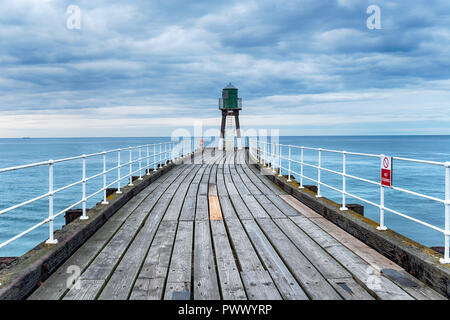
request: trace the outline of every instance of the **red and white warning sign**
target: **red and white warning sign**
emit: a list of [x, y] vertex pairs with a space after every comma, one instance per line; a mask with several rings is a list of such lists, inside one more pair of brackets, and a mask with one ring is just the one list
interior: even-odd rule
[[381, 159], [381, 185], [384, 186], [388, 187], [392, 187], [392, 157], [384, 156]]

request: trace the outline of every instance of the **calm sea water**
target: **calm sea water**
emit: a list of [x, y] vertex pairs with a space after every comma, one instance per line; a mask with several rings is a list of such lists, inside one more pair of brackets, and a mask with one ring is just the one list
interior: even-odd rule
[[[450, 136], [370, 136], [326, 137], [280, 137], [280, 143], [286, 144], [370, 153], [437, 161], [450, 161]], [[151, 143], [169, 141], [168, 138], [52, 138], [50, 139], [0, 139], [0, 168], [74, 156]], [[44, 166], [0, 174], [0, 210], [23, 201], [45, 194], [48, 190], [48, 168]], [[437, 197], [444, 198], [444, 169], [440, 167], [396, 161], [394, 171], [394, 184], [399, 187]], [[388, 189], [386, 193], [386, 206], [443, 228], [444, 224], [444, 205]], [[48, 200], [44, 199], [0, 216], [0, 243], [24, 231], [48, 216]], [[386, 211], [385, 222], [388, 227], [423, 244], [430, 246], [443, 246], [443, 235]], [[48, 237], [48, 226], [44, 225], [0, 250], [0, 256], [20, 256]], [[377, 181], [379, 180], [379, 160], [355, 156], [347, 156], [347, 172], [353, 175]], [[81, 160], [56, 164], [54, 170], [54, 179], [55, 189], [80, 180], [82, 170]], [[377, 203], [379, 202], [379, 188], [369, 184], [348, 179], [347, 186], [349, 192]], [[55, 213], [80, 200], [81, 184], [55, 195], [54, 202]], [[339, 172], [342, 167], [342, 155], [323, 153], [322, 166]], [[102, 157], [87, 159], [87, 177], [102, 171]], [[359, 203], [365, 205], [365, 215], [375, 221], [379, 221], [379, 209], [351, 198], [347, 203]], [[322, 172], [322, 182], [341, 189], [341, 177], [330, 173]], [[102, 187], [102, 176], [87, 184], [87, 195]], [[339, 193], [323, 187], [322, 194], [340, 204], [341, 198]], [[317, 151], [305, 151], [305, 161], [317, 165]], [[305, 168], [304, 175], [317, 179], [317, 169]], [[107, 156], [108, 169], [116, 165], [116, 155]], [[61, 227], [65, 222], [62, 214], [55, 221], [55, 229]], [[87, 202], [89, 208], [101, 200], [101, 194]], [[114, 172], [108, 175], [108, 184], [118, 178]], [[292, 158], [299, 159], [299, 150], [293, 149]], [[128, 152], [123, 152], [123, 162], [128, 161]], [[300, 172], [298, 166], [292, 165], [292, 171]], [[282, 153], [287, 157], [288, 151], [286, 147]], [[136, 150], [133, 155], [134, 160], [138, 155]], [[287, 167], [287, 163], [283, 161], [283, 167]], [[124, 179], [121, 184], [127, 184]]]

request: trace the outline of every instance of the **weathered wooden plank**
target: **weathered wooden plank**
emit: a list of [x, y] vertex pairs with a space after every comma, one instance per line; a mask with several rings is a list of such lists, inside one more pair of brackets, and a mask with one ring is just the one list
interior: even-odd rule
[[[31, 295], [28, 299], [33, 300], [56, 300], [61, 298], [67, 290], [66, 281], [71, 274], [66, 272], [70, 266], [77, 266], [82, 271], [86, 268], [89, 263], [94, 259], [96, 254], [101, 250], [123, 223], [121, 220], [108, 220], [102, 227], [102, 232], [97, 232], [70, 257], [63, 265], [58, 268], [53, 275]], [[132, 213], [132, 206], [128, 206], [127, 208], [122, 207], [124, 215]], [[131, 211], [125, 211], [128, 207]], [[138, 203], [135, 204], [137, 207]]]
[[322, 229], [329, 234], [338, 241], [362, 258], [371, 265], [378, 271], [380, 271], [385, 268], [394, 269], [399, 271], [403, 271], [404, 269], [398, 265], [388, 259], [379, 253], [362, 242], [335, 225], [330, 221], [325, 218], [322, 217], [318, 218], [312, 218], [311, 220]]
[[254, 173], [256, 177], [260, 179], [260, 181], [266, 185], [274, 194], [281, 195], [286, 194], [286, 192], [276, 185], [266, 177], [265, 178], [265, 174], [261, 174], [260, 170], [259, 170], [253, 165], [248, 165], [248, 168]]
[[130, 300], [160, 300], [163, 292], [165, 282], [165, 278], [153, 278], [149, 279], [147, 278], [138, 278], [131, 293]]
[[223, 218], [218, 196], [210, 196], [208, 197], [209, 201], [209, 204], [210, 220], [223, 220]]
[[258, 203], [253, 195], [243, 195], [241, 196], [243, 201], [247, 206], [249, 210], [254, 218], [271, 218], [268, 214], [260, 204]]
[[211, 221], [211, 226], [216, 257], [217, 266], [222, 296], [224, 300], [240, 300], [247, 299], [243, 285], [240, 276], [238, 268], [236, 264], [228, 238], [224, 223], [223, 221]]
[[190, 300], [191, 290], [191, 283], [189, 282], [181, 282], [177, 283], [173, 282], [168, 282], [166, 285], [164, 299], [167, 300]]
[[229, 197], [227, 196], [220, 196], [219, 198], [221, 206], [223, 217], [226, 219], [236, 219], [238, 218], [234, 209], [231, 201]]
[[439, 294], [418, 280], [408, 273], [402, 268], [379, 253], [337, 226], [291, 196], [281, 196], [285, 201], [292, 204], [301, 214], [309, 217], [313, 223], [314, 223], [331, 236], [365, 261], [379, 273], [384, 269], [390, 270], [394, 270], [409, 283], [414, 283], [414, 286], [406, 286], [399, 282], [397, 282], [395, 278], [390, 278], [390, 279], [413, 297], [417, 299], [442, 299], [443, 296]]
[[211, 234], [209, 221], [195, 221], [195, 230], [194, 234], [195, 238], [194, 243], [194, 300], [215, 300], [220, 299], [220, 294], [217, 279], [216, 268], [214, 259], [214, 255], [212, 247]]
[[280, 196], [273, 194], [268, 194], [265, 196], [280, 209], [285, 215], [290, 216], [298, 216], [299, 214], [297, 210], [296, 210], [285, 202]]
[[217, 165], [213, 165], [210, 172], [209, 181], [210, 186], [211, 184], [216, 185], [217, 183]]
[[222, 170], [218, 170], [217, 183], [217, 188], [218, 194], [220, 197], [224, 196], [228, 197], [228, 190], [227, 190], [223, 176], [223, 168]]
[[230, 198], [234, 207], [236, 213], [242, 221], [243, 220], [253, 220], [254, 218], [248, 207], [246, 205], [243, 199], [238, 195], [230, 195]]
[[229, 171], [227, 173], [224, 166], [224, 177], [225, 185], [228, 191], [228, 193], [230, 196], [235, 195], [239, 195], [239, 193], [234, 184], [230, 174]]
[[179, 219], [182, 221], [191, 221], [195, 219], [195, 215], [197, 199], [197, 195], [199, 187], [200, 182], [203, 176], [204, 172], [206, 168], [206, 165], [202, 165], [196, 174], [190, 185], [187, 193], [184, 200]]
[[197, 197], [196, 209], [195, 214], [195, 220], [198, 221], [205, 221], [209, 220], [209, 211], [208, 196], [206, 195], [200, 195], [200, 193]]
[[193, 165], [193, 168], [185, 178], [174, 195], [172, 200], [163, 219], [164, 220], [178, 220], [180, 215], [182, 206], [191, 182], [197, 173], [201, 165]]
[[215, 182], [211, 182], [211, 180], [209, 184], [208, 195], [211, 196], [215, 196], [217, 197], [218, 195], [217, 186]]
[[[196, 167], [191, 165], [186, 165], [187, 169], [182, 171], [177, 177], [177, 183], [173, 182], [170, 183], [164, 193], [172, 196], [176, 194], [181, 184], [188, 179], [189, 174], [196, 169]], [[168, 182], [163, 182], [166, 183]]]
[[275, 219], [280, 218], [286, 218], [287, 216], [277, 207], [264, 195], [260, 194], [261, 195], [254, 195], [255, 198], [259, 203], [271, 217], [271, 218]]
[[187, 292], [191, 296], [191, 278], [192, 256], [192, 252], [194, 221], [180, 221], [178, 227], [168, 274], [166, 288], [164, 294], [164, 299], [171, 300], [174, 292]]
[[205, 183], [203, 180], [203, 178], [208, 175], [209, 175], [209, 171], [208, 168], [207, 168], [204, 173], [204, 177], [202, 178], [202, 182], [199, 184], [198, 195], [201, 196], [207, 196], [208, 194], [208, 184], [207, 180]]
[[[274, 193], [271, 188], [267, 187], [256, 174], [248, 168], [246, 164], [243, 164], [239, 167], [241, 167], [242, 173], [240, 174], [244, 175], [245, 174], [252, 183], [257, 186], [257, 187], [260, 191], [260, 194], [273, 195]], [[274, 188], [276, 188], [275, 185]]]
[[386, 268], [381, 270], [382, 275], [388, 278], [392, 281], [398, 285], [405, 291], [413, 297], [418, 300], [449, 300], [443, 296], [432, 289], [408, 273], [404, 270], [386, 269]]
[[183, 204], [180, 216], [180, 221], [193, 221], [195, 217], [195, 213], [196, 207], [197, 197], [195, 196], [186, 196]]
[[342, 299], [339, 295], [314, 266], [276, 225], [273, 220], [269, 219], [256, 220], [264, 233], [291, 272], [292, 274], [301, 285], [311, 299], [318, 300], [338, 300]]
[[242, 167], [240, 165], [236, 165], [235, 167], [236, 171], [247, 188], [249, 190], [250, 194], [257, 195], [261, 195], [262, 193], [257, 187], [249, 178], [243, 171]]
[[290, 195], [280, 195], [279, 197], [289, 205], [295, 209], [299, 214], [308, 218], [323, 218], [323, 216], [313, 210]]
[[237, 172], [235, 167], [234, 166], [230, 166], [230, 171], [231, 177], [236, 188], [238, 192], [241, 196], [246, 195], [250, 195], [251, 193]]
[[153, 209], [150, 214], [144, 225], [130, 245], [120, 262], [107, 282], [99, 297], [100, 300], [122, 300], [127, 299], [131, 291], [135, 279], [144, 260], [146, 254], [153, 239], [159, 225], [172, 197], [170, 194], [164, 194]]
[[278, 219], [274, 221], [293, 243], [322, 274], [326, 279], [342, 279], [351, 277], [350, 273], [346, 270], [312, 239], [307, 235], [294, 223], [288, 219]]
[[64, 297], [63, 300], [94, 300], [98, 292], [99, 292], [105, 281], [103, 280], [88, 280], [80, 279], [80, 287], [78, 290], [75, 285]]
[[130, 299], [149, 300], [159, 300], [162, 298], [165, 280], [168, 272], [171, 253], [175, 237], [177, 226], [177, 221], [162, 221], [153, 241], [149, 251], [141, 269], [131, 294]]
[[276, 252], [270, 243], [259, 228], [255, 221], [250, 220], [246, 220], [242, 222], [252, 242], [257, 249], [259, 254], [279, 291], [284, 300], [307, 300], [308, 297], [298, 283]]
[[233, 219], [227, 219], [226, 224], [230, 237], [230, 241], [235, 253], [236, 253], [238, 260], [238, 266], [241, 271], [263, 271], [264, 268], [253, 246], [239, 220]]
[[127, 220], [110, 241], [97, 256], [91, 264], [82, 275], [82, 279], [98, 280], [107, 278], [115, 266], [115, 262], [119, 260], [123, 253], [143, 222], [145, 218], [157, 202], [162, 193], [159, 192], [159, 196], [154, 198], [152, 197], [145, 200]]
[[[206, 169], [206, 165], [202, 165], [201, 167], [195, 176], [191, 184], [192, 185], [199, 184], [201, 180], [205, 169]], [[197, 189], [195, 189], [195, 194], [197, 194]], [[188, 188], [191, 189], [191, 188], [192, 187]]]
[[281, 296], [267, 271], [261, 270], [263, 271], [251, 271], [241, 272], [242, 279], [248, 295], [248, 300], [282, 300]]
[[61, 298], [67, 290], [66, 281], [70, 275], [67, 271], [69, 267], [74, 265], [79, 267], [82, 272], [86, 268], [124, 222], [146, 198], [153, 195], [156, 188], [164, 181], [170, 177], [176, 177], [178, 171], [174, 169], [159, 178], [145, 189], [135, 196], [129, 201], [100, 228], [102, 229], [97, 232], [82, 246], [60, 267], [46, 280], [44, 284], [39, 287], [28, 299], [33, 300], [56, 300]]
[[218, 150], [216, 151], [219, 152], [221, 155], [220, 159], [218, 163], [219, 164], [219, 168], [222, 167], [223, 169], [224, 162], [225, 164], [226, 156], [225, 152]]
[[[85, 271], [81, 274], [81, 279], [86, 280], [107, 280], [109, 276], [116, 266], [122, 256], [125, 252], [135, 235], [143, 224], [146, 218], [164, 192], [167, 187], [166, 182], [177, 182], [178, 177], [170, 177], [155, 190], [157, 197], [147, 197], [135, 210], [128, 218], [110, 241], [95, 258]], [[87, 287], [80, 290], [83, 290], [89, 289]], [[184, 170], [188, 167], [184, 167], [183, 172]]]
[[311, 221], [304, 217], [300, 216], [290, 218], [307, 234], [312, 238], [336, 260], [348, 270], [353, 276], [357, 280], [374, 294], [381, 299], [396, 300], [411, 300], [413, 298], [390, 280], [384, 277], [365, 261], [320, 228]]
[[139, 274], [139, 278], [165, 278], [167, 274], [172, 251], [173, 244], [174, 244], [177, 227], [177, 222], [173, 221], [162, 221], [159, 227]]
[[352, 278], [330, 279], [329, 280], [330, 283], [337, 292], [346, 300], [375, 300], [375, 298], [370, 295], [365, 289]]

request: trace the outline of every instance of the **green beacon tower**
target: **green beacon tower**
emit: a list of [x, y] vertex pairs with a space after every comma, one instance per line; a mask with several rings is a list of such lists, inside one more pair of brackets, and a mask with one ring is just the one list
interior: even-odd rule
[[242, 99], [238, 97], [238, 89], [230, 83], [222, 90], [222, 98], [219, 99], [219, 108], [222, 113], [221, 129], [219, 142], [218, 146], [219, 150], [224, 150], [224, 145], [227, 150], [234, 149], [233, 119], [235, 119], [237, 149], [242, 149], [242, 145], [240, 128], [239, 117], [239, 111], [242, 110]]

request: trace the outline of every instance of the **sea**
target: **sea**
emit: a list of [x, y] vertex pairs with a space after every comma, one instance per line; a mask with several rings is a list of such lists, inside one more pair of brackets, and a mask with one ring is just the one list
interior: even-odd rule
[[[281, 144], [376, 154], [442, 162], [450, 161], [450, 136], [428, 136], [283, 136], [278, 138]], [[169, 137], [141, 138], [36, 138], [0, 139], [0, 168], [5, 168], [55, 159], [59, 159], [140, 145], [171, 141]], [[0, 211], [48, 192], [48, 166], [39, 166], [0, 174]], [[445, 169], [441, 166], [400, 161], [393, 161], [393, 186], [443, 199], [445, 190]], [[385, 206], [438, 227], [444, 229], [445, 213], [444, 204], [387, 188], [385, 188]], [[0, 215], [0, 244], [37, 224], [48, 217], [48, 197]], [[385, 216], [385, 226], [426, 246], [444, 246], [444, 234], [386, 211]], [[48, 225], [47, 223], [0, 249], [0, 257], [11, 257], [20, 256], [48, 238]], [[380, 160], [375, 158], [347, 155], [347, 174], [375, 181], [380, 180]], [[82, 160], [54, 164], [54, 189], [79, 181], [82, 176]], [[347, 191], [359, 197], [375, 203], [380, 203], [380, 187], [375, 185], [347, 178]], [[81, 184], [54, 195], [54, 213], [59, 212], [81, 199]], [[322, 167], [336, 171], [342, 171], [342, 154], [322, 152]], [[348, 198], [346, 202], [364, 205], [364, 216], [378, 222], [380, 217], [379, 208], [356, 199]], [[103, 160], [101, 156], [86, 159], [87, 177], [98, 174], [103, 168]], [[342, 185], [342, 176], [333, 173], [321, 171], [321, 182], [340, 189]], [[322, 185], [321, 194], [341, 204], [341, 194]], [[304, 162], [317, 166], [318, 156], [316, 150], [304, 150]], [[87, 184], [87, 195], [91, 194], [103, 186], [103, 178], [100, 176]], [[304, 176], [317, 180], [318, 173], [316, 168], [304, 166]], [[117, 165], [117, 154], [107, 155], [107, 169]], [[298, 164], [291, 162], [291, 173], [298, 182], [300, 169]], [[91, 207], [102, 200], [102, 193], [87, 201], [87, 208]], [[55, 221], [55, 230], [62, 227], [65, 222], [63, 213]], [[291, 158], [300, 161], [300, 149], [291, 148]], [[106, 175], [108, 184], [118, 178], [115, 171]], [[282, 173], [287, 174], [288, 162], [282, 160]], [[216, 139], [206, 140], [205, 146], [216, 145]], [[122, 152], [122, 162], [128, 161], [129, 152]], [[288, 147], [283, 147], [282, 151], [283, 157], [288, 157]], [[316, 184], [304, 177], [304, 185]], [[139, 156], [136, 149], [132, 154], [133, 160]], [[128, 168], [123, 168], [122, 176], [128, 173]], [[127, 185], [127, 180], [123, 179], [120, 186]], [[154, 150], [150, 148], [150, 159]], [[144, 159], [143, 167], [147, 164]]]

